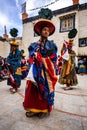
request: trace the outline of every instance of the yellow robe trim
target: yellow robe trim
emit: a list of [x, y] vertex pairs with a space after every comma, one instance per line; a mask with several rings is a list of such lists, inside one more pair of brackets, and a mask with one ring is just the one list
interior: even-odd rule
[[71, 57], [70, 56], [68, 61], [66, 61], [66, 62], [63, 66], [63, 73], [62, 77], [64, 77], [70, 73], [72, 69]]
[[15, 74], [20, 75], [21, 75], [21, 68], [20, 67], [16, 69], [18, 70], [15, 72]]
[[32, 109], [26, 109], [27, 111], [36, 112], [34, 113], [45, 112], [43, 113], [48, 112], [48, 109], [41, 110], [37, 109], [30, 108]]
[[66, 75], [67, 75], [71, 72], [72, 68], [71, 58], [70, 56], [67, 64]]

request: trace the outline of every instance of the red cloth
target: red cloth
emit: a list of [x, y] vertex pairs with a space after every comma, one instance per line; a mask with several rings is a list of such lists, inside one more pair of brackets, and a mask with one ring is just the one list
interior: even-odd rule
[[[30, 80], [27, 80], [26, 87], [27, 85], [26, 89], [24, 102], [23, 106], [24, 105], [25, 110], [34, 109], [41, 110], [45, 110], [47, 109], [50, 113], [52, 110], [52, 106], [51, 104], [48, 108], [48, 98], [47, 100], [45, 96], [45, 99], [43, 99], [40, 93], [39, 91], [38, 93], [38, 89], [37, 86], [36, 86], [33, 84], [32, 83]], [[45, 58], [43, 58], [43, 62], [49, 76], [46, 77], [48, 82], [48, 86], [51, 93], [52, 92], [55, 90], [55, 85], [57, 81], [58, 80], [56, 75], [55, 74], [54, 66], [49, 57]], [[39, 84], [39, 87], [41, 91], [44, 91], [43, 86], [42, 84]], [[39, 55], [39, 58], [38, 58], [40, 61], [41, 57], [38, 53], [37, 58]]]
[[32, 82], [28, 80], [27, 82], [27, 86], [28, 86], [26, 90], [25, 99], [24, 100], [24, 104], [23, 104], [25, 109], [37, 109], [41, 110], [48, 109], [48, 106], [47, 99], [43, 99], [39, 98], [39, 95], [37, 87], [33, 84], [32, 83]]

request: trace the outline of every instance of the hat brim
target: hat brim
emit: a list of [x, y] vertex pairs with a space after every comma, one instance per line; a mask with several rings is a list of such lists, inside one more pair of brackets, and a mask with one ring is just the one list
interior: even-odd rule
[[11, 41], [10, 44], [10, 45], [19, 46], [19, 43], [15, 41]]
[[55, 31], [55, 27], [53, 23], [52, 24], [51, 20], [44, 19], [40, 19], [34, 26], [34, 30], [36, 34], [37, 33], [39, 36], [41, 33], [41, 28], [44, 27], [48, 27], [50, 31], [49, 35], [52, 35]]

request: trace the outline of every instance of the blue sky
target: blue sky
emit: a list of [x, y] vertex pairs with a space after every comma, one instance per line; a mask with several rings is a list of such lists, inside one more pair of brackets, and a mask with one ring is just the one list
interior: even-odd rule
[[[30, 11], [31, 9], [39, 7], [50, 3], [55, 1], [56, 0], [0, 0], [0, 36], [3, 36], [4, 32], [4, 26], [6, 25], [7, 30], [7, 34], [10, 35], [9, 32], [11, 28], [17, 28], [19, 32], [18, 35], [18, 36], [22, 36], [22, 27], [21, 12], [21, 5], [26, 1], [26, 10], [29, 16], [29, 17], [37, 15], [39, 10]], [[49, 6], [46, 8], [50, 8], [52, 10], [56, 10], [61, 8], [66, 7], [70, 5], [72, 5], [72, 0], [60, 0], [56, 2], [56, 3]], [[87, 0], [79, 0], [79, 2], [80, 4], [85, 3], [87, 3]]]

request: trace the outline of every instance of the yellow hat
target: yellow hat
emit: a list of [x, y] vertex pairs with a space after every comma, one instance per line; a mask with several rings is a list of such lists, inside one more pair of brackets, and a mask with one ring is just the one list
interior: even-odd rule
[[39, 36], [41, 32], [41, 28], [45, 27], [45, 26], [49, 28], [50, 32], [49, 36], [50, 35], [52, 35], [53, 34], [55, 30], [55, 26], [54, 25], [51, 21], [52, 20], [44, 19], [40, 19], [34, 26], [34, 30]]
[[16, 41], [11, 41], [10, 44], [15, 46], [19, 46], [19, 43]]

